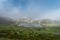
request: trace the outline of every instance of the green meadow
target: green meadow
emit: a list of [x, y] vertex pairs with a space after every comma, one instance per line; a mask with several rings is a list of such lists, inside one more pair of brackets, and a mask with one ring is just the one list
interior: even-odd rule
[[0, 40], [60, 40], [60, 27], [45, 27], [47, 28], [41, 27], [27, 27], [14, 25], [0, 25]]

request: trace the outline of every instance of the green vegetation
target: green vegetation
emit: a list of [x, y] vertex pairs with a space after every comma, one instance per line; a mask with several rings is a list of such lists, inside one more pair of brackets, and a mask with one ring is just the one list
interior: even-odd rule
[[46, 28], [40, 27], [26, 27], [13, 25], [0, 25], [0, 40], [60, 40], [60, 33], [59, 35], [60, 31], [59, 32], [60, 28], [59, 30], [60, 27], [50, 27]]

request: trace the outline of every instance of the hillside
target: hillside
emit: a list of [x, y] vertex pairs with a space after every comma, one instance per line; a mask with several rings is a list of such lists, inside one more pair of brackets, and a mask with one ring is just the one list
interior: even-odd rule
[[16, 22], [10, 18], [4, 17], [0, 17], [0, 24], [5, 24], [3, 25], [8, 24], [12, 24]]
[[45, 26], [48, 27], [56, 27], [60, 26], [60, 21], [56, 20], [46, 19], [38, 20], [26, 18], [22, 18], [20, 19], [19, 19], [16, 21], [17, 25], [21, 26], [32, 27], [32, 26], [41, 27]]
[[12, 24], [20, 26], [31, 27], [33, 26], [38, 27], [44, 27], [42, 26], [49, 27], [47, 26], [51, 27], [55, 27], [60, 26], [60, 21], [48, 19], [37, 20], [29, 18], [22, 18], [15, 20], [11, 19], [13, 18], [0, 17], [0, 24], [5, 24], [3, 25], [8, 24]]

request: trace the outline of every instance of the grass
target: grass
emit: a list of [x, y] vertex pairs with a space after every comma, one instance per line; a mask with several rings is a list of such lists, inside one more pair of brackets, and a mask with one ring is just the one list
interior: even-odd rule
[[38, 27], [26, 27], [13, 25], [0, 25], [0, 31], [3, 30], [5, 30], [1, 32], [3, 32], [7, 30], [8, 31], [6, 37], [0, 37], [0, 40], [60, 40], [60, 34], [55, 35], [57, 34], [54, 33], [60, 33], [59, 29], [60, 31], [60, 27], [48, 27], [44, 28]]

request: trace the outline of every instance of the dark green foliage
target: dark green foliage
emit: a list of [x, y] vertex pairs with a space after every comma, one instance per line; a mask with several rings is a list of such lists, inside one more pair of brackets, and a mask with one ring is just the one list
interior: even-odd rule
[[60, 40], [60, 34], [56, 34], [58, 33], [54, 34], [56, 33], [46, 31], [46, 29], [40, 28], [33, 27], [35, 28], [22, 27], [9, 25], [10, 26], [2, 25], [0, 27], [0, 33], [4, 33], [6, 34], [1, 34], [0, 38], [4, 38], [13, 39], [26, 40]]

